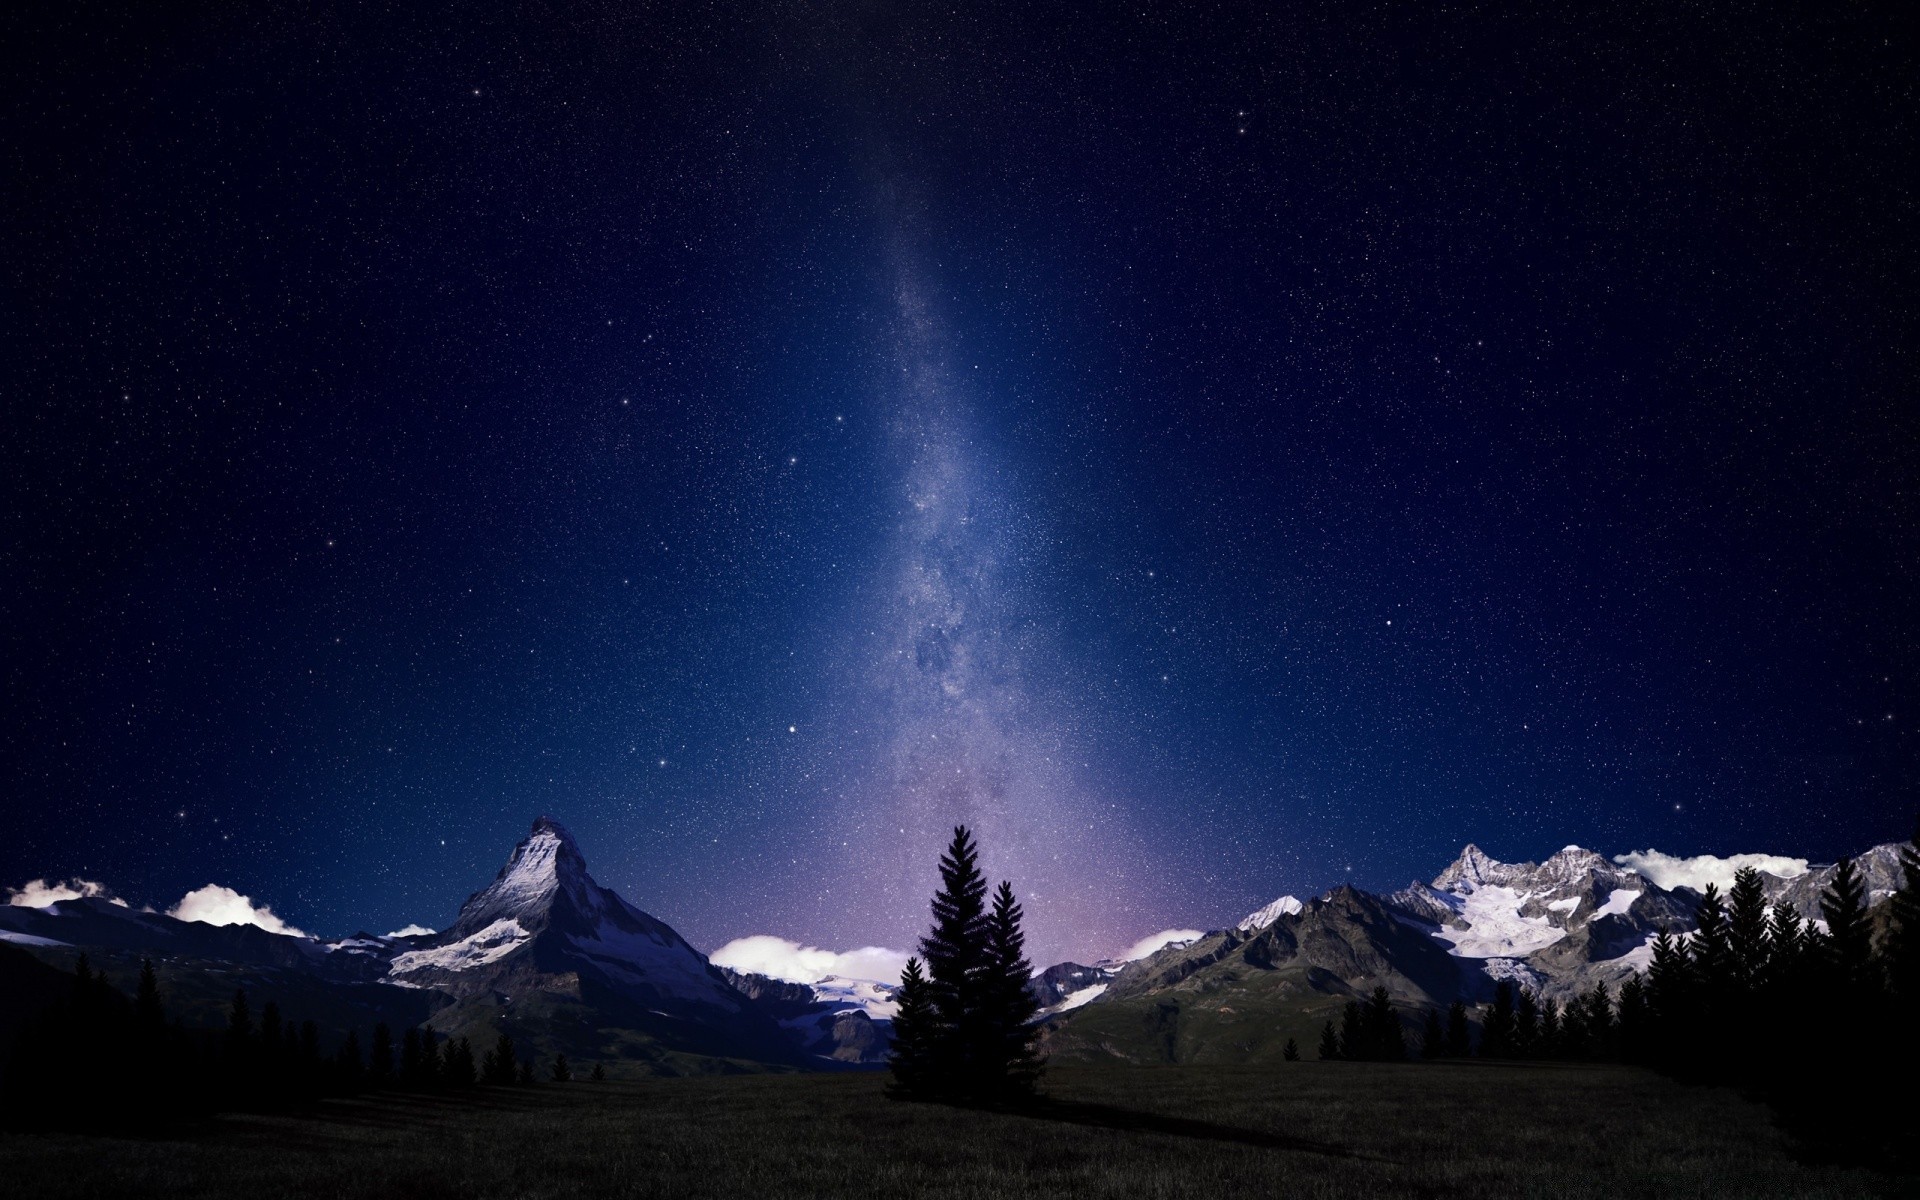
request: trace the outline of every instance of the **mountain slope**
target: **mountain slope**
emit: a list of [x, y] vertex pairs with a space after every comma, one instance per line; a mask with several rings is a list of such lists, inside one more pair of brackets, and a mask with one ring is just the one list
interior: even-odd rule
[[1048, 1052], [1069, 1059], [1117, 1058], [1135, 1062], [1238, 1062], [1276, 1060], [1289, 1036], [1311, 1049], [1320, 1027], [1347, 1001], [1382, 985], [1405, 1008], [1443, 1002], [1461, 990], [1461, 966], [1440, 944], [1379, 897], [1344, 886], [1277, 917], [1261, 931], [1226, 930], [1126, 965], [1098, 999], [1056, 1017], [1045, 1034]]

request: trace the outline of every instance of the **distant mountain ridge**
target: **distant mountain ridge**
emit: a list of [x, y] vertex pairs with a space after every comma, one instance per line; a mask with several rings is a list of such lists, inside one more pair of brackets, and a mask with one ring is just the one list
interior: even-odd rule
[[[181, 920], [91, 897], [0, 907], [0, 940], [63, 968], [82, 950], [125, 981], [149, 955], [198, 1021], [212, 1022], [238, 985], [339, 1032], [375, 1018], [483, 1041], [504, 1030], [537, 1056], [560, 1053], [648, 1074], [789, 1067], [871, 1067], [885, 1060], [893, 1012], [893, 983], [828, 976], [803, 984], [720, 969], [665, 924], [593, 880], [574, 837], [557, 820], [540, 817], [487, 886], [471, 894], [443, 932], [319, 939]], [[1503, 978], [1558, 998], [1619, 982], [1646, 966], [1655, 933], [1690, 929], [1701, 896], [1689, 886], [1662, 887], [1640, 870], [1574, 845], [1536, 862], [1502, 863], [1471, 843], [1433, 877], [1382, 896], [1344, 885], [1308, 900], [1283, 895], [1225, 929], [1178, 941], [1132, 962], [1059, 963], [1032, 978], [1050, 1049], [1061, 1056], [1153, 1061], [1248, 1061], [1277, 1054], [1287, 1035], [1307, 1042], [1346, 999], [1382, 985], [1403, 1011], [1485, 999]], [[1814, 921], [1834, 866], [1807, 865], [1792, 875], [1762, 874], [1768, 897]], [[1874, 904], [1900, 886], [1899, 845], [1873, 846], [1855, 860]]]
[[[1568, 846], [1540, 862], [1505, 863], [1469, 843], [1441, 872], [1383, 897], [1344, 885], [1303, 903], [1288, 895], [1193, 944], [1167, 948], [1123, 968], [1099, 996], [1050, 1017], [1047, 1039], [1051, 1052], [1067, 1057], [1137, 1061], [1246, 1061], [1278, 1056], [1288, 1036], [1304, 1046], [1347, 1000], [1382, 986], [1404, 1013], [1486, 999], [1499, 980], [1509, 980], [1551, 997], [1565, 998], [1603, 984], [1613, 988], [1649, 964], [1652, 942], [1660, 931], [1691, 931], [1701, 894], [1686, 885], [1663, 889], [1645, 874], [1580, 846]], [[1822, 864], [1790, 877], [1761, 873], [1768, 900], [1817, 923], [1820, 897], [1838, 868]], [[1900, 887], [1899, 843], [1873, 847], [1855, 859], [1874, 905]]]

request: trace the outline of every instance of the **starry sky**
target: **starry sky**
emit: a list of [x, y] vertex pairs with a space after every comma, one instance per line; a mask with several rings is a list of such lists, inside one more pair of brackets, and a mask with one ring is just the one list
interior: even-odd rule
[[78, 875], [159, 907], [210, 881], [239, 889], [310, 931], [444, 926], [541, 812], [572, 827], [596, 876], [706, 948], [755, 932], [836, 948], [910, 943], [946, 829], [965, 820], [1026, 900], [1036, 959], [1092, 958], [1165, 926], [1224, 924], [1278, 894], [1429, 878], [1468, 840], [1511, 860], [1564, 846], [1835, 857], [1910, 831], [1920, 764], [1920, 478], [1916, 42], [1893, 6], [1044, 4], [1022, 10], [871, 3], [319, 4], [25, 4], [0, 17], [5, 413], [0, 438], [0, 884]]

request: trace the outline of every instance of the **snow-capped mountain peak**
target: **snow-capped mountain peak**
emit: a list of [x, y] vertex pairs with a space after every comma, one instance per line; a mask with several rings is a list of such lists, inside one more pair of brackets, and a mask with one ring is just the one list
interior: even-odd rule
[[545, 926], [555, 899], [564, 893], [580, 908], [590, 910], [598, 907], [585, 861], [569, 831], [557, 821], [544, 815], [535, 820], [530, 833], [517, 846], [490, 886], [468, 898], [454, 924], [445, 932], [444, 943], [472, 937], [506, 920], [530, 932]]
[[1239, 931], [1256, 932], [1269, 926], [1281, 916], [1301, 913], [1304, 902], [1291, 895], [1283, 895], [1243, 918], [1235, 927]]
[[1441, 891], [1457, 894], [1466, 894], [1481, 886], [1508, 884], [1516, 870], [1514, 865], [1503, 863], [1486, 854], [1477, 845], [1470, 843], [1464, 847], [1456, 860], [1432, 880], [1432, 886]]

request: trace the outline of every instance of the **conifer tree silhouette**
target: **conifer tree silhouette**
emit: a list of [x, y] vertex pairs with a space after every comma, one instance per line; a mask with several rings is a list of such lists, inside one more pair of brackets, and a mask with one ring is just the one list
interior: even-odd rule
[[903, 978], [902, 1015], [894, 1024], [892, 1095], [977, 1100], [1015, 1099], [1030, 1093], [1042, 1066], [1036, 1051], [1037, 1032], [1032, 1023], [1039, 1006], [1030, 988], [1031, 966], [1024, 954], [1023, 914], [1009, 883], [1002, 882], [989, 912], [986, 883], [978, 865], [978, 849], [968, 829], [958, 826], [940, 862], [941, 887], [932, 900], [933, 926], [920, 943], [918, 959]]
[[1864, 885], [1851, 859], [1841, 859], [1820, 901], [1821, 912], [1828, 926], [1826, 935], [1827, 963], [1834, 984], [1847, 999], [1854, 1000], [1868, 987], [1871, 961], [1870, 928], [1866, 918]]
[[369, 1075], [372, 1087], [383, 1088], [392, 1082], [394, 1074], [394, 1055], [391, 1031], [386, 1023], [380, 1022], [374, 1028], [369, 1057]]
[[516, 1081], [520, 1086], [530, 1086], [537, 1080], [532, 1059], [524, 1059], [519, 1064]]
[[1736, 872], [1733, 886], [1728, 896], [1728, 915], [1727, 934], [1733, 983], [1740, 992], [1748, 992], [1759, 986], [1765, 970], [1768, 947], [1768, 916], [1763, 884], [1759, 873], [1754, 867], [1742, 867]]
[[1513, 1056], [1513, 1040], [1515, 1025], [1513, 986], [1509, 980], [1496, 981], [1494, 999], [1483, 1020], [1480, 1055], [1489, 1058], [1509, 1058]]
[[1284, 1061], [1291, 1062], [1299, 1062], [1301, 1055], [1297, 1040], [1290, 1035], [1283, 1048], [1282, 1055]]
[[1561, 1006], [1554, 998], [1548, 998], [1541, 1004], [1540, 1025], [1536, 1052], [1539, 1057], [1551, 1059], [1564, 1057], [1565, 1045]]
[[551, 1069], [551, 1079], [556, 1082], [569, 1082], [573, 1079], [571, 1069], [565, 1054], [557, 1054]]
[[1639, 1063], [1647, 1061], [1647, 1036], [1648, 1014], [1645, 985], [1640, 975], [1636, 973], [1623, 982], [1618, 1002], [1617, 1025], [1617, 1041], [1619, 1057], [1626, 1062]]
[[1520, 1058], [1535, 1057], [1539, 1052], [1539, 1013], [1538, 1000], [1532, 990], [1522, 987], [1519, 991], [1516, 1004], [1513, 1044], [1514, 1056]]
[[1449, 1058], [1467, 1058], [1471, 1053], [1470, 1024], [1468, 1012], [1464, 1001], [1456, 1000], [1450, 1004], [1447, 1017], [1445, 1052]]
[[335, 1057], [335, 1085], [338, 1090], [350, 1094], [359, 1090], [363, 1082], [365, 1071], [364, 1057], [358, 1032], [350, 1030]]
[[1694, 977], [1699, 993], [1699, 1001], [1708, 1013], [1717, 1013], [1727, 1002], [1735, 974], [1724, 902], [1715, 883], [1708, 883], [1696, 913], [1696, 928], [1690, 946]]
[[299, 1032], [297, 1084], [298, 1090], [310, 1095], [317, 1091], [321, 1072], [317, 1023], [310, 1019], [302, 1022]]
[[481, 1081], [488, 1084], [501, 1085], [511, 1085], [516, 1081], [518, 1065], [514, 1043], [509, 1034], [501, 1032], [493, 1048], [484, 1057], [481, 1072]]
[[898, 1010], [893, 1022], [889, 1064], [892, 1074], [891, 1089], [902, 1096], [928, 1095], [937, 1085], [937, 1072], [939, 1068], [940, 1014], [934, 1003], [931, 985], [925, 976], [919, 958], [910, 958], [896, 996]]
[[445, 1066], [444, 1051], [434, 1030], [425, 1026], [419, 1028], [420, 1046], [420, 1062], [418, 1078], [421, 1086], [432, 1088], [442, 1085]]
[[1809, 945], [1804, 922], [1790, 905], [1780, 904], [1772, 907], [1768, 925], [1766, 966], [1763, 983], [1773, 994], [1775, 1003], [1786, 1003], [1785, 993], [1799, 986], [1806, 962]]
[[1360, 1002], [1350, 1000], [1342, 1008], [1339, 1044], [1339, 1058], [1349, 1061], [1362, 1061], [1366, 1056], [1366, 1044], [1364, 1014]]
[[606, 1078], [604, 1067], [601, 1063], [596, 1062], [593, 1067], [589, 1077], [592, 1082], [604, 1082]]
[[465, 1087], [473, 1085], [476, 1080], [475, 1062], [470, 1042], [465, 1036], [453, 1040], [446, 1046], [442, 1074], [449, 1087]]
[[399, 1061], [399, 1078], [404, 1087], [419, 1087], [422, 1082], [422, 1061], [420, 1031], [417, 1027], [408, 1029], [403, 1032]]
[[1599, 1059], [1612, 1058], [1614, 1043], [1614, 1015], [1612, 1002], [1606, 983], [1598, 982], [1584, 1000], [1584, 1014], [1587, 1042], [1587, 1057]]
[[143, 959], [135, 1002], [136, 1017], [145, 1036], [156, 1040], [165, 1028], [165, 1017], [159, 993], [156, 976], [151, 959]]
[[1421, 1054], [1423, 1059], [1430, 1061], [1443, 1057], [1446, 1052], [1444, 1027], [1439, 1009], [1429, 1008], [1426, 1012], [1422, 1037]]
[[978, 867], [978, 850], [968, 829], [959, 826], [939, 864], [942, 886], [932, 900], [933, 927], [920, 944], [934, 1006], [940, 1015], [941, 1035], [935, 1044], [936, 1067], [932, 1077], [939, 1079], [941, 1090], [953, 1095], [971, 1095], [980, 1092], [987, 1064], [981, 1061], [996, 1039], [996, 1032], [987, 1024], [984, 997], [990, 969], [987, 948], [986, 882]]
[[1363, 1058], [1375, 1061], [1403, 1061], [1406, 1056], [1404, 1032], [1385, 986], [1376, 986], [1369, 998], [1363, 1014]]
[[1023, 914], [1009, 882], [1000, 883], [987, 924], [987, 969], [981, 996], [985, 1009], [983, 1025], [994, 1041], [981, 1052], [988, 1087], [1006, 1097], [1031, 1093], [1043, 1067], [1036, 1051], [1038, 1030], [1032, 1023], [1040, 1007], [1030, 987], [1032, 968], [1024, 953]]
[[1337, 1061], [1342, 1057], [1339, 1038], [1332, 1020], [1324, 1025], [1319, 1042], [1317, 1057], [1322, 1061]]
[[243, 1057], [252, 1037], [254, 1028], [249, 1004], [243, 988], [235, 991], [229, 1010], [226, 1040], [230, 1055], [237, 1060]]

